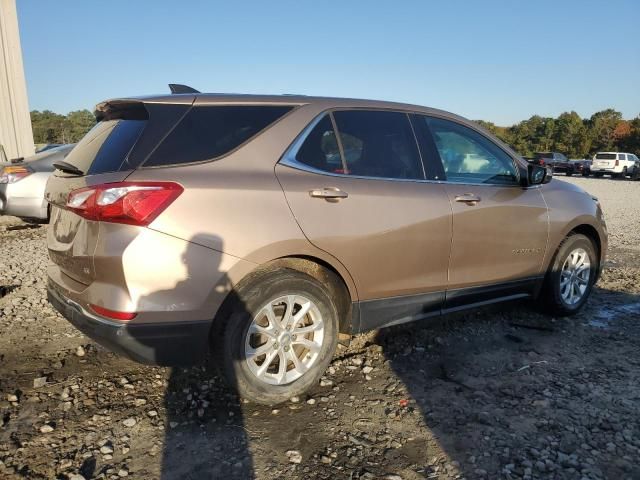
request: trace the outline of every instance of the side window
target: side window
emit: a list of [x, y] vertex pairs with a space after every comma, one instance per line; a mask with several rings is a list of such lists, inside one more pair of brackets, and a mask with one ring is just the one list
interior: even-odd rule
[[311, 131], [298, 151], [296, 155], [296, 161], [317, 169], [332, 173], [344, 173], [343, 165], [338, 146], [336, 135], [329, 115], [325, 115]]
[[625, 160], [625, 154], [620, 154], [619, 152], [618, 157], [618, 159], [621, 160]]
[[145, 162], [143, 166], [152, 166], [180, 164], [214, 159], [224, 155], [254, 137], [292, 109], [290, 106], [255, 106], [233, 105], [231, 106], [196, 106], [191, 109]]
[[424, 174], [415, 138], [408, 116], [404, 113], [396, 112], [355, 110], [351, 111], [338, 111], [333, 113], [343, 149], [345, 160], [346, 173], [359, 176], [401, 179], [424, 179]]
[[446, 174], [446, 181], [458, 183], [501, 184], [509, 185], [518, 184], [518, 172], [512, 158], [499, 147], [487, 138], [472, 129], [451, 121], [425, 116], [424, 118], [430, 129]]

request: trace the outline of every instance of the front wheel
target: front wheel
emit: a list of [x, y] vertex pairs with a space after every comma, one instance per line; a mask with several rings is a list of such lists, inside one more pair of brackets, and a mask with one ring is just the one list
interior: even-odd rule
[[338, 333], [338, 311], [330, 295], [320, 282], [305, 274], [291, 269], [281, 268], [257, 274], [249, 283], [238, 290], [220, 338], [213, 347], [218, 352], [225, 376], [241, 397], [257, 403], [272, 405], [280, 403], [303, 393], [315, 385], [328, 366], [336, 350]]
[[541, 295], [547, 311], [551, 314], [561, 316], [569, 316], [577, 313], [586, 303], [596, 279], [599, 266], [599, 260], [593, 242], [587, 237], [581, 234], [572, 234], [562, 242], [547, 273]]

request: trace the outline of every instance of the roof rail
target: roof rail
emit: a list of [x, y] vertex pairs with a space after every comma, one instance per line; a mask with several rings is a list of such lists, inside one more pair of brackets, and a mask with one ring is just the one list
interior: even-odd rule
[[186, 85], [180, 84], [170, 84], [168, 85], [172, 94], [193, 93], [202, 93], [197, 90], [193, 88]]

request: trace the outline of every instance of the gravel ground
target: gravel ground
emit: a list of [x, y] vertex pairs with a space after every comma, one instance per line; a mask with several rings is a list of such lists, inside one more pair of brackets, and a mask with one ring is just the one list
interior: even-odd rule
[[248, 478], [269, 479], [497, 479], [640, 479], [640, 194], [640, 182], [569, 178], [601, 199], [610, 230], [610, 261], [586, 309], [574, 319], [554, 319], [539, 315], [526, 304], [515, 304], [426, 324], [401, 326], [358, 337], [332, 364], [325, 377], [309, 395], [274, 409], [241, 403], [207, 367], [184, 370], [141, 366], [105, 351], [74, 330], [48, 306], [45, 297], [45, 227], [26, 225], [15, 219], [0, 216], [0, 442], [0, 478], [67, 479], [156, 479]]

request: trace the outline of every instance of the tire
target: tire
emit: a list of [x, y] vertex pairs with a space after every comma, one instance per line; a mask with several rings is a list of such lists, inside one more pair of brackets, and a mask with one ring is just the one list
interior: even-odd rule
[[[229, 314], [222, 321], [222, 327], [212, 339], [214, 355], [228, 382], [241, 397], [260, 404], [273, 405], [284, 402], [294, 396], [301, 395], [315, 385], [328, 366], [336, 350], [339, 324], [338, 310], [330, 295], [322, 284], [310, 276], [287, 267], [262, 271], [255, 275], [245, 284], [240, 286], [230, 301]], [[295, 326], [301, 327], [307, 321], [307, 327], [320, 324], [323, 329], [295, 335], [296, 329], [288, 330], [278, 321], [283, 319], [287, 311], [297, 313], [306, 300], [311, 305], [308, 311]], [[249, 348], [263, 352], [253, 357], [249, 356]], [[302, 345], [302, 340], [314, 345], [315, 351]], [[273, 323], [265, 313], [269, 309], [273, 313]], [[295, 365], [291, 355], [297, 355], [299, 368]], [[271, 358], [264, 372], [260, 375], [261, 367]], [[286, 358], [284, 368], [279, 365]], [[305, 364], [309, 369], [301, 373]], [[294, 305], [290, 310], [288, 303]]]
[[640, 168], [636, 167], [634, 167], [633, 173], [631, 177], [631, 179], [635, 181], [640, 180]]
[[582, 171], [582, 176], [585, 177], [589, 177], [590, 174], [589, 171], [585, 170]]
[[599, 172], [595, 172], [597, 173], [594, 173], [594, 176], [597, 178], [602, 178], [604, 174]]
[[[541, 293], [541, 299], [547, 313], [557, 316], [570, 316], [579, 312], [588, 299], [594, 285], [599, 267], [599, 261], [594, 244], [591, 239], [581, 234], [570, 234], [559, 246], [549, 270], [546, 275]], [[569, 285], [572, 294], [575, 293], [577, 298], [567, 298], [569, 291], [561, 286], [566, 280], [571, 284], [574, 278], [579, 277], [584, 281], [586, 273], [567, 277], [567, 271], [570, 271], [571, 255], [575, 258], [576, 252], [584, 252], [588, 258], [589, 264], [584, 272], [589, 272], [585, 284], [577, 280], [574, 283], [576, 287]], [[584, 291], [581, 291], [580, 285], [584, 285]]]
[[566, 171], [566, 176], [570, 177], [571, 176], [572, 176], [574, 172], [569, 170]]

